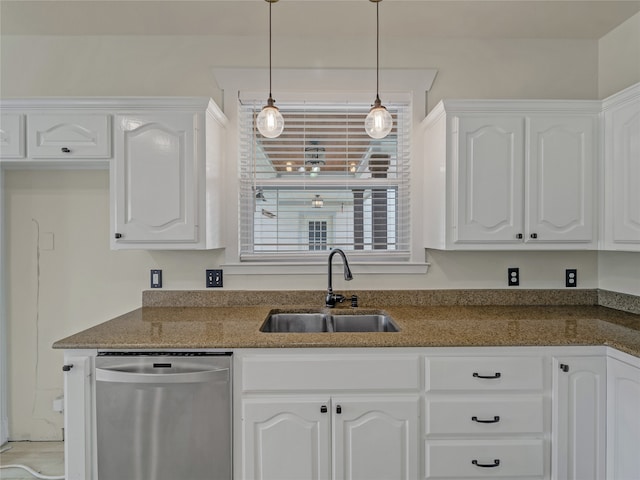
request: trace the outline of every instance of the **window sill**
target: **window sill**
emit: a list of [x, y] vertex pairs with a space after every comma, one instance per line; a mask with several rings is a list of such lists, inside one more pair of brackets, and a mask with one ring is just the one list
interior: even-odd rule
[[[229, 263], [221, 265], [226, 275], [326, 275], [327, 269], [327, 261], [322, 262], [297, 262], [293, 263], [279, 262], [255, 262]], [[349, 263], [351, 269], [355, 275], [378, 274], [400, 274], [423, 275], [427, 273], [430, 263], [384, 262], [350, 262]]]

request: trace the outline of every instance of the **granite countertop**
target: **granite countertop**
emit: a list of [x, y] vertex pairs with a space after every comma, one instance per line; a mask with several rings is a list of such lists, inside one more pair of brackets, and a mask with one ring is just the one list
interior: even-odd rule
[[[597, 305], [446, 305], [442, 306], [424, 305], [376, 307], [390, 315], [401, 329], [397, 333], [262, 333], [259, 328], [272, 309], [302, 308], [306, 305], [317, 310], [317, 304], [296, 304], [288, 307], [283, 305], [221, 306], [145, 306], [56, 342], [53, 347], [61, 349], [158, 349], [173, 348], [200, 349], [327, 347], [412, 347], [607, 345], [640, 358], [640, 315]], [[358, 308], [357, 311], [366, 312], [372, 308]]]

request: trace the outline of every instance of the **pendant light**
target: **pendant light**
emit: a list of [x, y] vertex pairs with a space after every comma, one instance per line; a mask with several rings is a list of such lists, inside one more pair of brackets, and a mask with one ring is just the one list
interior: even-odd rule
[[279, 0], [265, 0], [269, 5], [269, 97], [267, 101], [267, 104], [258, 115], [256, 121], [258, 130], [264, 137], [271, 138], [276, 138], [281, 134], [284, 128], [284, 119], [278, 108], [274, 105], [275, 103], [272, 97], [271, 89], [272, 77], [271, 54], [272, 49], [271, 18], [271, 9], [272, 3], [275, 3]]
[[386, 137], [390, 132], [393, 126], [393, 119], [391, 115], [381, 103], [379, 96], [379, 3], [383, 0], [369, 0], [376, 4], [376, 93], [376, 98], [373, 106], [365, 119], [365, 129], [368, 135], [375, 139], [380, 139]]

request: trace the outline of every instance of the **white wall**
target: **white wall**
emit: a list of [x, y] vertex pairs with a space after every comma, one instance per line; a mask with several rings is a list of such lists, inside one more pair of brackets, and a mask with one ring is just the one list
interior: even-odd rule
[[[12, 439], [60, 439], [62, 418], [51, 410], [51, 400], [62, 392], [61, 353], [49, 347], [56, 340], [139, 306], [141, 291], [148, 287], [149, 268], [163, 268], [166, 289], [202, 288], [205, 268], [215, 267], [224, 261], [224, 251], [179, 252], [110, 251], [108, 245], [108, 174], [104, 171], [6, 171], [5, 181], [8, 263], [7, 300], [8, 305], [10, 433]], [[252, 37], [176, 36], [150, 37], [122, 36], [4, 36], [0, 45], [0, 91], [1, 97], [125, 95], [206, 95], [220, 102], [222, 96], [212, 79], [212, 66], [266, 66], [262, 41]], [[431, 107], [441, 98], [598, 98], [598, 43], [591, 40], [545, 40], [407, 39], [391, 38], [381, 44], [385, 68], [436, 68], [440, 71], [428, 99]], [[594, 288], [598, 285], [597, 254], [593, 252], [462, 253], [429, 251], [426, 259], [433, 264], [427, 275], [357, 276], [348, 286], [355, 289], [468, 288], [504, 288], [507, 266], [520, 266], [523, 288], [562, 288], [565, 268], [578, 268], [581, 288]], [[367, 53], [371, 46], [367, 39], [310, 37], [274, 39], [274, 67], [371, 67]], [[247, 276], [225, 276], [225, 289], [318, 289], [320, 302], [326, 281], [323, 275], [281, 276], [274, 278]], [[335, 288], [346, 287], [336, 278]]]
[[[640, 82], [640, 12], [600, 39], [599, 44], [599, 98], [604, 98], [636, 83]], [[601, 252], [598, 257], [598, 272], [599, 288], [619, 292], [636, 295], [640, 295], [640, 253], [620, 252]]]
[[599, 98], [605, 98], [630, 86], [640, 81], [640, 12], [632, 17], [600, 39], [598, 43], [598, 84]]

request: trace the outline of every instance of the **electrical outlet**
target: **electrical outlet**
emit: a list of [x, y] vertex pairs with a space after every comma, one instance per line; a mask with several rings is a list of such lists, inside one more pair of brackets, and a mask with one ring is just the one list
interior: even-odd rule
[[565, 274], [565, 286], [568, 287], [577, 287], [577, 269], [566, 269]]
[[511, 286], [519, 286], [519, 268], [508, 268], [508, 285]]
[[206, 269], [206, 288], [219, 287], [223, 287], [223, 271], [220, 269]]
[[162, 288], [162, 270], [156, 269], [152, 269], [150, 272], [150, 288]]

